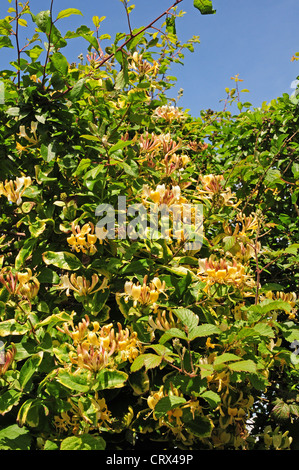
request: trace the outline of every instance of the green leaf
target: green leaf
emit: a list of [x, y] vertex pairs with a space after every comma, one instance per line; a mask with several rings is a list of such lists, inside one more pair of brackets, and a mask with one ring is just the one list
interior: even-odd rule
[[16, 424], [10, 425], [12, 426], [5, 427], [0, 430], [0, 450], [30, 450], [30, 447], [32, 438], [28, 430], [20, 427]]
[[74, 436], [68, 437], [61, 442], [60, 450], [66, 450], [70, 451], [79, 450], [104, 450], [106, 446], [104, 439], [99, 436], [93, 436], [89, 434], [83, 434], [79, 436]]
[[32, 427], [37, 427], [39, 423], [40, 419], [40, 411], [43, 409], [46, 415], [48, 415], [49, 411], [47, 407], [43, 404], [42, 399], [36, 398], [34, 399], [30, 399], [24, 402], [20, 408], [17, 417], [17, 421], [20, 427], [22, 427], [26, 424]]
[[0, 414], [3, 415], [11, 410], [13, 406], [17, 405], [22, 395], [22, 392], [15, 390], [6, 390], [0, 397]]
[[157, 402], [154, 411], [157, 418], [164, 416], [169, 411], [185, 403], [186, 403], [186, 399], [183, 397], [178, 396], [174, 395], [171, 395], [163, 397]]
[[60, 19], [68, 17], [72, 15], [79, 15], [83, 16], [82, 12], [78, 9], [74, 8], [69, 8], [60, 11], [57, 16], [57, 20]]
[[215, 325], [211, 324], [203, 324], [196, 327], [189, 333], [188, 338], [191, 341], [198, 337], [202, 337], [209, 336], [214, 334], [218, 334], [222, 331]]
[[49, 252], [44, 252], [42, 255], [43, 261], [48, 265], [53, 265], [62, 269], [73, 271], [78, 270], [82, 265], [81, 261], [77, 258], [74, 254], [66, 252], [57, 252], [47, 251]]
[[163, 344], [169, 340], [170, 339], [176, 337], [174, 338], [179, 338], [184, 340], [188, 340], [188, 338], [185, 333], [181, 330], [177, 328], [171, 328], [165, 332], [160, 339], [159, 343]]
[[27, 360], [22, 367], [20, 371], [19, 380], [20, 385], [22, 389], [23, 389], [36, 371], [42, 360], [43, 356], [43, 352], [38, 352], [40, 353], [35, 354], [28, 359]]
[[187, 327], [190, 333], [195, 327], [197, 327], [199, 320], [198, 316], [192, 311], [188, 309], [184, 308], [180, 308], [178, 309], [174, 309], [173, 312], [181, 321], [183, 325]]
[[50, 10], [45, 10], [47, 11], [42, 11], [37, 14], [36, 16], [32, 15], [33, 20], [41, 31], [45, 33], [48, 32], [49, 32], [50, 25], [51, 25]]
[[96, 380], [96, 384], [94, 384], [92, 388], [95, 390], [104, 390], [109, 389], [120, 388], [124, 386], [128, 378], [128, 375], [124, 372], [117, 370], [102, 369], [97, 375]]
[[43, 158], [45, 162], [49, 162], [53, 160], [54, 159], [56, 155], [55, 151], [53, 151], [54, 144], [53, 143], [49, 143], [47, 146], [43, 144], [41, 144], [40, 150], [42, 158]]
[[214, 361], [214, 365], [219, 365], [227, 362], [234, 361], [239, 361], [240, 358], [236, 355], [231, 353], [225, 353], [218, 356], [216, 357]]
[[70, 373], [65, 370], [60, 370], [57, 377], [58, 382], [68, 388], [74, 391], [85, 393], [89, 391], [90, 389], [90, 385], [88, 384], [88, 380], [87, 373], [83, 373], [76, 375]]
[[86, 79], [84, 78], [78, 80], [68, 95], [70, 100], [73, 101], [77, 101], [82, 95], [84, 91], [84, 87]]
[[171, 34], [176, 35], [176, 29], [175, 20], [175, 16], [171, 16], [166, 18], [166, 31]]
[[212, 14], [216, 13], [216, 10], [213, 9], [212, 1], [208, 0], [194, 0], [194, 7], [198, 9], [203, 15], [208, 14]]
[[12, 319], [1, 322], [0, 323], [0, 337], [5, 337], [11, 335], [23, 335], [29, 332], [31, 328], [28, 324], [22, 324], [18, 323], [15, 319]]
[[233, 371], [237, 372], [241, 372], [256, 373], [256, 364], [251, 360], [242, 360], [242, 361], [231, 363], [233, 364], [229, 364], [229, 368]]
[[124, 70], [122, 70], [117, 74], [115, 82], [115, 89], [119, 90], [125, 88], [125, 87], [128, 82], [127, 74], [126, 74]]
[[9, 37], [5, 36], [1, 36], [3, 37], [0, 37], [0, 48], [5, 47], [14, 48], [14, 47]]
[[196, 416], [196, 418], [185, 423], [184, 422], [184, 427], [192, 434], [195, 436], [202, 438], [208, 437], [210, 436], [212, 432], [213, 426], [212, 422], [207, 418], [203, 416]]
[[136, 358], [131, 366], [131, 371], [134, 372], [140, 369], [141, 369], [144, 365], [146, 370], [151, 369], [157, 367], [161, 364], [163, 358], [160, 356], [154, 354], [148, 353], [150, 354], [142, 354], [140, 355]]
[[119, 141], [109, 149], [109, 155], [113, 154], [115, 152], [120, 149], [122, 149], [132, 144], [132, 141], [125, 141], [121, 140]]
[[275, 419], [279, 421], [283, 421], [288, 419], [290, 415], [290, 409], [289, 405], [282, 400], [278, 398], [274, 407], [273, 408], [271, 413], [274, 415]]
[[253, 330], [261, 336], [266, 336], [272, 338], [276, 337], [275, 336], [273, 329], [267, 324], [265, 323], [257, 323], [253, 328]]
[[29, 257], [32, 253], [33, 249], [37, 242], [37, 238], [28, 238], [24, 243], [18, 254], [15, 259], [15, 267], [18, 271], [19, 270], [24, 266], [25, 262]]
[[216, 408], [221, 401], [221, 400], [220, 396], [216, 393], [210, 390], [208, 390], [206, 391], [200, 395], [203, 398], [210, 404], [211, 408]]
[[67, 74], [68, 70], [68, 62], [65, 56], [60, 52], [56, 52], [51, 56], [50, 61], [51, 65], [60, 75], [64, 76]]
[[295, 179], [298, 179], [299, 177], [299, 163], [295, 163], [295, 161], [292, 166], [292, 171]]

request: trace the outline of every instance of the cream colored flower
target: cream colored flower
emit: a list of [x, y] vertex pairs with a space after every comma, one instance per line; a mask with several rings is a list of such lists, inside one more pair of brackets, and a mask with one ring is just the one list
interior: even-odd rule
[[[78, 225], [72, 225], [72, 234], [67, 238], [67, 242], [71, 245], [72, 249], [79, 253], [81, 251], [86, 254], [91, 255], [96, 253], [97, 249], [95, 245], [98, 239], [97, 235], [94, 234], [94, 225], [91, 223], [86, 223], [81, 227]], [[99, 241], [102, 242], [102, 240]]]
[[70, 294], [70, 290], [73, 290], [81, 296], [86, 296], [90, 294], [93, 294], [99, 290], [103, 290], [107, 287], [108, 283], [108, 279], [104, 278], [101, 285], [96, 289], [94, 288], [98, 285], [99, 278], [97, 274], [93, 274], [91, 281], [87, 280], [84, 276], [78, 276], [74, 273], [70, 274], [70, 278], [68, 274], [62, 276], [59, 285], [57, 286], [59, 289], [66, 290], [66, 295], [69, 296]]
[[136, 284], [131, 281], [127, 281], [125, 284], [124, 289], [125, 302], [127, 302], [132, 298], [134, 307], [136, 307], [138, 304], [143, 305], [155, 305], [161, 293], [165, 294], [165, 281], [161, 282], [159, 278], [155, 277], [148, 285], [147, 282], [147, 276], [145, 276], [141, 286], [138, 281]]
[[14, 181], [12, 180], [9, 181], [5, 180], [5, 183], [0, 182], [0, 196], [4, 196], [7, 197], [8, 201], [15, 203], [19, 206], [22, 202], [21, 197], [28, 186], [30, 186], [32, 182], [31, 177], [27, 177], [23, 176], [24, 177], [17, 177]]

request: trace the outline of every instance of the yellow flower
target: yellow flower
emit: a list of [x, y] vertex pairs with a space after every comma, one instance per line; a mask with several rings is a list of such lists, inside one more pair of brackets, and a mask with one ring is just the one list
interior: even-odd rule
[[206, 281], [207, 285], [205, 289], [208, 290], [210, 286], [216, 283], [231, 285], [241, 288], [249, 287], [251, 290], [255, 285], [255, 281], [247, 274], [243, 265], [234, 261], [233, 264], [231, 262], [220, 259], [219, 261], [215, 261], [211, 256], [209, 259], [199, 259], [199, 267], [197, 275], [201, 281]]
[[8, 201], [15, 203], [19, 206], [22, 202], [21, 197], [28, 186], [30, 186], [32, 182], [31, 177], [27, 177], [23, 176], [24, 177], [17, 177], [14, 181], [12, 180], [9, 181], [5, 180], [5, 183], [0, 182], [0, 195], [7, 197]]
[[72, 249], [78, 252], [82, 251], [84, 253], [89, 255], [93, 255], [97, 250], [95, 246], [96, 242], [98, 238], [94, 233], [94, 226], [92, 223], [88, 223], [81, 226], [83, 227], [72, 225], [72, 234], [67, 238], [67, 242], [71, 245]]
[[233, 207], [237, 207], [238, 203], [234, 202], [236, 198], [234, 193], [232, 193], [230, 188], [224, 188], [224, 179], [223, 175], [214, 175], [210, 174], [208, 175], [201, 175], [200, 177], [202, 188], [197, 187], [197, 194], [200, 198], [205, 199], [217, 199], [217, 203], [221, 205], [228, 205]]
[[159, 278], [155, 277], [148, 285], [147, 282], [147, 276], [145, 276], [143, 280], [143, 284], [141, 286], [138, 281], [136, 284], [131, 281], [127, 281], [125, 284], [124, 289], [125, 302], [129, 302], [127, 301], [132, 298], [134, 307], [136, 307], [139, 302], [142, 305], [153, 305], [157, 302], [160, 293], [164, 293], [165, 287], [165, 281], [161, 282]]
[[25, 273], [18, 273], [13, 274], [10, 267], [6, 267], [1, 270], [0, 275], [0, 283], [2, 283], [11, 295], [18, 295], [28, 299], [29, 301], [36, 297], [40, 287], [40, 283], [36, 277], [32, 275], [32, 271], [28, 268]]
[[107, 287], [108, 283], [108, 279], [105, 277], [102, 283], [95, 291], [94, 289], [98, 283], [99, 279], [98, 274], [93, 274], [91, 281], [87, 280], [84, 276], [78, 276], [74, 273], [72, 273], [69, 278], [68, 274], [62, 276], [60, 283], [57, 288], [61, 289], [66, 290], [66, 295], [69, 296], [70, 294], [70, 290], [77, 292], [81, 296], [86, 296], [90, 294], [93, 294], [99, 290], [103, 290]]
[[[57, 327], [59, 331], [66, 334], [71, 337], [76, 348], [71, 351], [69, 355], [71, 363], [79, 369], [86, 369], [90, 371], [97, 372], [103, 368], [118, 362], [128, 361], [132, 362], [140, 353], [141, 349], [141, 345], [136, 332], [130, 332], [128, 328], [123, 329], [119, 322], [116, 330], [111, 323], [100, 328], [99, 322], [90, 323], [89, 317], [87, 316], [75, 327], [73, 323], [63, 325], [63, 328]], [[71, 331], [69, 326], [72, 327]]]
[[214, 349], [216, 345], [216, 344], [211, 343], [211, 339], [209, 336], [206, 341], [206, 347], [209, 348]]
[[162, 106], [157, 108], [154, 112], [153, 117], [164, 119], [165, 121], [170, 123], [176, 120], [181, 121], [186, 118], [186, 117], [182, 111], [181, 111], [177, 108], [173, 106], [165, 105]]

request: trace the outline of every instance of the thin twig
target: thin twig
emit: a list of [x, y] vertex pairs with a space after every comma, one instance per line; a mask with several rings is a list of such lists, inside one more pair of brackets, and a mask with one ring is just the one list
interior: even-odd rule
[[100, 67], [114, 56], [118, 52], [122, 50], [131, 40], [138, 36], [151, 27], [164, 16], [168, 14], [170, 10], [183, 1], [184, 0], [176, 0], [176, 2], [154, 20], [135, 34], [131, 34], [127, 40], [114, 52], [109, 55], [101, 61], [98, 65], [98, 67]]
[[53, 1], [55, 0], [51, 0], [50, 11], [50, 28], [48, 36], [48, 45], [45, 63], [44, 66], [43, 76], [42, 81], [42, 87], [43, 87], [45, 83], [46, 73], [46, 67], [48, 63], [50, 54], [51, 46], [51, 37], [53, 22], [52, 14], [53, 10]]

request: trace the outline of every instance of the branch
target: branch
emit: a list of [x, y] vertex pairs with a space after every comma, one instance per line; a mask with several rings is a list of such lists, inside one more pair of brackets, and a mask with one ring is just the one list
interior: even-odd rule
[[120, 51], [133, 39], [144, 32], [145, 31], [150, 28], [158, 21], [164, 16], [168, 14], [170, 10], [183, 1], [184, 0], [176, 0], [176, 2], [154, 20], [138, 32], [134, 34], [131, 34], [127, 40], [120, 46], [118, 48], [115, 52], [109, 55], [98, 64], [98, 67], [100, 67], [114, 56], [115, 56], [116, 53]]
[[53, 10], [53, 1], [55, 0], [51, 0], [50, 11], [50, 19], [51, 21], [50, 28], [48, 36], [48, 45], [45, 63], [44, 66], [43, 76], [42, 81], [42, 86], [44, 86], [46, 75], [46, 67], [49, 60], [50, 51], [51, 47], [51, 37], [53, 22], [52, 14]]

